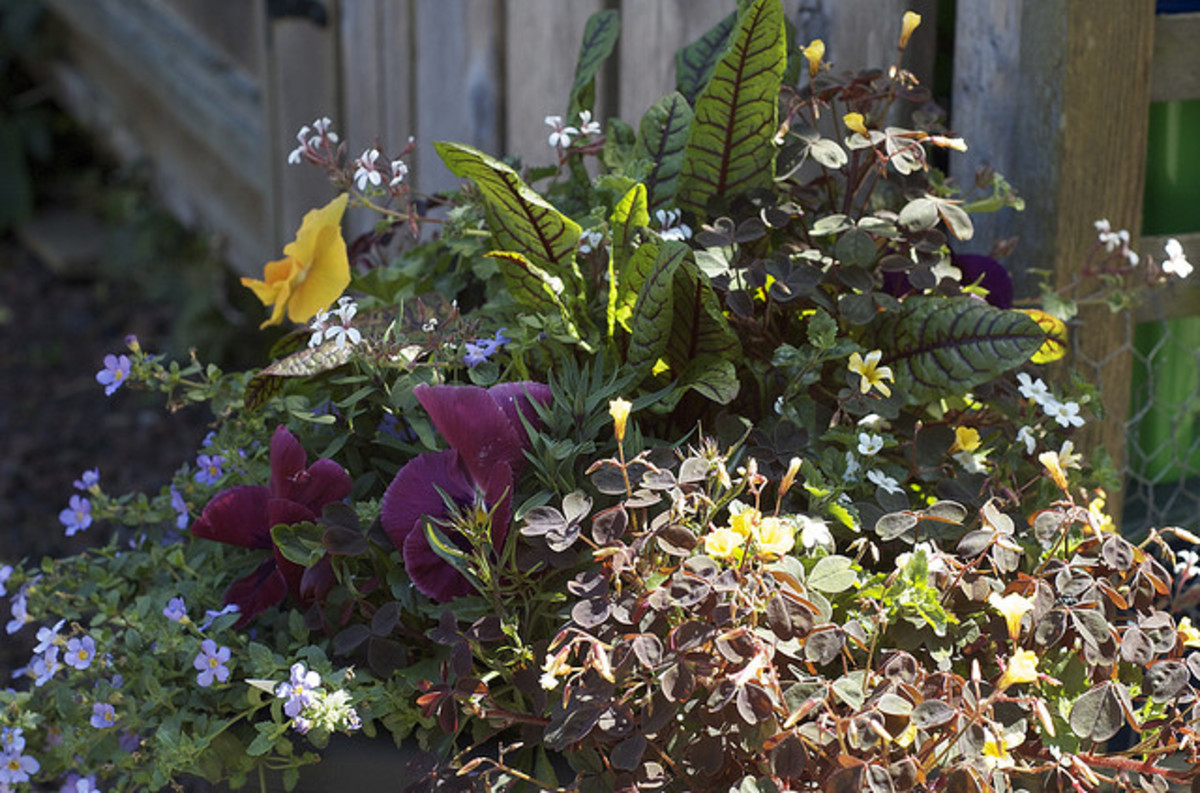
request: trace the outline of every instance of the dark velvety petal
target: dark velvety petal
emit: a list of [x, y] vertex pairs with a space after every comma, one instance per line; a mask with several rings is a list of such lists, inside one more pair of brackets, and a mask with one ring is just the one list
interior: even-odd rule
[[961, 270], [962, 274], [961, 282], [964, 286], [973, 284], [977, 282], [988, 291], [987, 302], [999, 308], [1008, 309], [1013, 305], [1014, 289], [1011, 276], [1003, 265], [995, 259], [984, 255], [974, 254], [954, 254], [952, 258], [953, 264]]
[[262, 486], [237, 486], [221, 492], [214, 496], [204, 508], [200, 516], [192, 525], [191, 532], [195, 536], [250, 548], [269, 548], [273, 545], [270, 535], [271, 524], [268, 517], [269, 488]]
[[457, 452], [447, 450], [435, 453], [424, 453], [411, 460], [399, 470], [385, 492], [381, 505], [381, 525], [398, 549], [402, 549], [406, 538], [424, 514], [443, 519], [447, 513], [438, 487], [458, 503], [468, 504], [474, 501], [474, 489], [464, 471]]
[[287, 595], [287, 585], [276, 564], [275, 558], [267, 560], [250, 574], [234, 582], [225, 593], [225, 604], [233, 603], [238, 605], [240, 616], [236, 626], [243, 629], [260, 613], [283, 602]]
[[319, 459], [296, 479], [298, 490], [289, 497], [305, 505], [319, 516], [325, 505], [342, 500], [349, 496], [353, 488], [353, 483], [349, 475], [342, 466], [330, 459]]
[[299, 601], [304, 604], [321, 601], [328, 593], [336, 583], [336, 579], [330, 558], [326, 555], [312, 567], [304, 570], [299, 587]]
[[270, 446], [270, 458], [271, 472], [270, 489], [275, 496], [297, 500], [293, 496], [293, 478], [304, 471], [307, 463], [307, 455], [302, 446], [292, 433], [283, 426], [279, 424], [272, 438]]
[[280, 524], [293, 524], [305, 522], [315, 522], [319, 516], [304, 505], [293, 501], [281, 498], [271, 498], [268, 503], [268, 508], [267, 512], [269, 525], [273, 527]]
[[306, 568], [287, 559], [276, 547], [274, 553], [274, 563], [286, 585], [286, 592], [297, 602], [301, 602], [301, 584]]
[[421, 385], [414, 388], [414, 394], [429, 414], [433, 423], [452, 449], [456, 450], [475, 481], [481, 483], [487, 480], [489, 471], [499, 462], [518, 466], [524, 459], [525, 436], [515, 428], [502, 407], [485, 389], [474, 386], [433, 386]]
[[531, 381], [522, 381], [497, 384], [488, 389], [488, 393], [501, 407], [511, 424], [516, 428], [522, 440], [523, 448], [528, 448], [528, 438], [518, 412], [534, 427], [540, 429], [543, 423], [529, 400], [534, 400], [544, 406], [548, 405], [552, 399], [552, 393], [548, 385]]
[[403, 554], [405, 569], [418, 590], [438, 602], [446, 602], [456, 597], [474, 594], [474, 590], [466, 579], [437, 554], [429, 544], [422, 524], [409, 533], [404, 543]]

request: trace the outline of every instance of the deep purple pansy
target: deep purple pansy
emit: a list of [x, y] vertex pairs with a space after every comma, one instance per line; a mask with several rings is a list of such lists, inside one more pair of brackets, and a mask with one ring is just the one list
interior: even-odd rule
[[[1013, 306], [1014, 288], [1012, 278], [1004, 265], [994, 258], [980, 254], [951, 253], [951, 262], [962, 274], [960, 282], [963, 286], [977, 284], [987, 291], [987, 302], [997, 308], [1008, 309]], [[902, 297], [913, 290], [904, 273], [888, 272], [884, 274], [883, 287], [884, 291], [897, 297]]]
[[[444, 451], [422, 453], [403, 466], [386, 490], [381, 506], [381, 525], [403, 556], [406, 570], [417, 589], [440, 603], [473, 593], [470, 582], [430, 548], [423, 521], [444, 522], [450, 517], [442, 493], [462, 507], [472, 507], [480, 503], [492, 513], [491, 538], [495, 547], [504, 544], [511, 519], [512, 490], [523, 467], [529, 442], [520, 416], [536, 427], [540, 422], [530, 399], [546, 405], [552, 397], [549, 387], [543, 384], [527, 381], [497, 385], [487, 389], [475, 386], [417, 386], [413, 392], [450, 448]], [[458, 539], [454, 531], [446, 531], [451, 540]]]
[[352, 482], [347, 472], [331, 459], [319, 459], [308, 467], [306, 453], [299, 441], [281, 424], [273, 435], [270, 446], [271, 477], [269, 486], [238, 486], [222, 491], [211, 499], [190, 529], [195, 536], [249, 548], [270, 550], [273, 554], [254, 571], [231, 585], [225, 595], [225, 602], [238, 604], [241, 616], [237, 625], [242, 628], [261, 612], [280, 603], [290, 594], [299, 602], [310, 602], [332, 584], [332, 575], [327, 558], [308, 570], [288, 560], [275, 547], [270, 531], [275, 525], [317, 521], [325, 505], [345, 499], [352, 491]]

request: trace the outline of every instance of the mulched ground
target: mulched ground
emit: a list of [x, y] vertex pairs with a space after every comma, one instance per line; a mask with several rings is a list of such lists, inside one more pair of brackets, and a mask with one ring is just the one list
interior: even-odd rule
[[16, 235], [0, 240], [0, 440], [0, 560], [11, 562], [23, 557], [35, 560], [46, 554], [58, 555], [104, 540], [85, 532], [68, 541], [57, 517], [74, 491], [72, 484], [85, 469], [99, 468], [102, 488], [115, 495], [133, 490], [157, 491], [180, 463], [192, 457], [205, 432], [203, 411], [168, 415], [159, 397], [122, 388], [109, 398], [95, 378], [106, 354], [124, 352], [126, 334], [136, 333], [148, 350], [169, 334], [170, 316], [160, 307], [127, 302], [108, 285], [90, 273], [86, 261], [75, 262], [71, 273], [56, 273]]

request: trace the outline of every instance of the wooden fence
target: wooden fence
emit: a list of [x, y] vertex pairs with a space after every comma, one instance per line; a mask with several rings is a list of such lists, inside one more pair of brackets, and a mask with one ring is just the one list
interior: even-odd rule
[[[731, 0], [96, 0], [45, 0], [65, 33], [66, 57], [48, 66], [61, 95], [125, 156], [151, 159], [161, 193], [178, 214], [221, 234], [234, 267], [252, 273], [290, 237], [304, 211], [328, 199], [328, 184], [316, 169], [286, 165], [298, 128], [328, 115], [355, 154], [377, 141], [392, 152], [416, 136], [412, 178], [419, 189], [430, 192], [453, 183], [429, 144], [447, 138], [541, 164], [550, 160], [544, 116], [564, 113], [580, 37], [588, 15], [604, 7], [621, 11], [620, 49], [598, 79], [598, 118], [616, 114], [635, 124], [644, 109], [674, 86], [673, 53], [735, 8]], [[972, 150], [954, 161], [952, 177], [969, 184], [978, 165], [991, 164], [1017, 186], [1029, 207], [1019, 218], [1009, 211], [983, 221], [976, 239], [1022, 238], [1011, 260], [1027, 268], [1052, 269], [1062, 283], [1070, 279], [1096, 241], [1092, 221], [1106, 216], [1115, 228], [1140, 229], [1149, 105], [1152, 100], [1200, 98], [1200, 14], [1155, 17], [1154, 0], [957, 0], [953, 44], [952, 127], [966, 135]], [[909, 68], [926, 80], [933, 74], [939, 0], [783, 0], [801, 42], [821, 36], [837, 69], [887, 65], [904, 10], [915, 9], [926, 18], [911, 46]], [[1131, 357], [1123, 348], [1127, 327], [1094, 315], [1080, 351], [1105, 387], [1110, 419], [1094, 438], [1122, 459]], [[1166, 309], [1169, 316], [1200, 313], [1200, 292], [1194, 285], [1174, 291]], [[1200, 260], [1200, 234], [1182, 239], [1193, 260]], [[1142, 250], [1161, 252], [1161, 240], [1145, 240]]]

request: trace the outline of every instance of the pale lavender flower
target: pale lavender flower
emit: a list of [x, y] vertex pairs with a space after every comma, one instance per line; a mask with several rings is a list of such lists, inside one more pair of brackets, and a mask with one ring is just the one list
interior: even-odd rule
[[99, 478], [99, 471], [97, 467], [83, 472], [80, 479], [74, 481], [73, 486], [82, 491], [87, 491], [98, 486]]
[[290, 718], [296, 719], [313, 701], [312, 693], [321, 685], [321, 677], [316, 671], [307, 670], [302, 663], [296, 663], [291, 666], [289, 682], [279, 683], [276, 692], [276, 697], [287, 700], [284, 706], [284, 712]]
[[95, 656], [96, 649], [94, 640], [89, 636], [75, 637], [68, 640], [64, 653], [64, 662], [69, 666], [78, 670], [83, 670], [90, 666]]
[[14, 568], [10, 565], [0, 566], [0, 597], [3, 597], [7, 595], [7, 591], [5, 584], [9, 579], [14, 571]]
[[195, 474], [195, 481], [203, 485], [211, 485], [215, 484], [219, 481], [223, 474], [221, 467], [224, 463], [224, 458], [219, 455], [212, 455], [202, 454], [197, 457], [197, 466], [199, 470]]
[[116, 718], [115, 710], [114, 706], [108, 703], [102, 703], [98, 702], [93, 704], [93, 711], [90, 721], [91, 726], [97, 729], [107, 729], [115, 726]]
[[119, 356], [110, 353], [104, 357], [104, 368], [96, 374], [96, 381], [105, 386], [105, 396], [110, 396], [121, 387], [129, 376], [131, 369], [131, 362], [128, 356], [123, 354]]
[[176, 528], [182, 531], [188, 527], [189, 521], [189, 513], [188, 506], [182, 495], [176, 488], [172, 486], [169, 491], [171, 496], [170, 505], [177, 512], [176, 523]]
[[10, 610], [12, 618], [6, 625], [6, 632], [10, 635], [15, 633], [32, 620], [28, 613], [25, 588], [24, 585], [12, 599], [10, 606]]
[[196, 682], [202, 687], [210, 687], [215, 680], [222, 683], [227, 681], [230, 675], [230, 670], [226, 665], [232, 653], [228, 647], [218, 646], [213, 639], [205, 639], [201, 645], [201, 652], [197, 654], [193, 662], [194, 668], [199, 671]]
[[174, 597], [169, 600], [168, 604], [162, 611], [163, 616], [172, 621], [177, 622], [182, 622], [187, 619], [186, 605], [183, 597]]
[[77, 494], [70, 496], [68, 507], [59, 512], [59, 520], [64, 525], [66, 536], [70, 537], [81, 531], [88, 529], [92, 523], [91, 506], [89, 499]]

